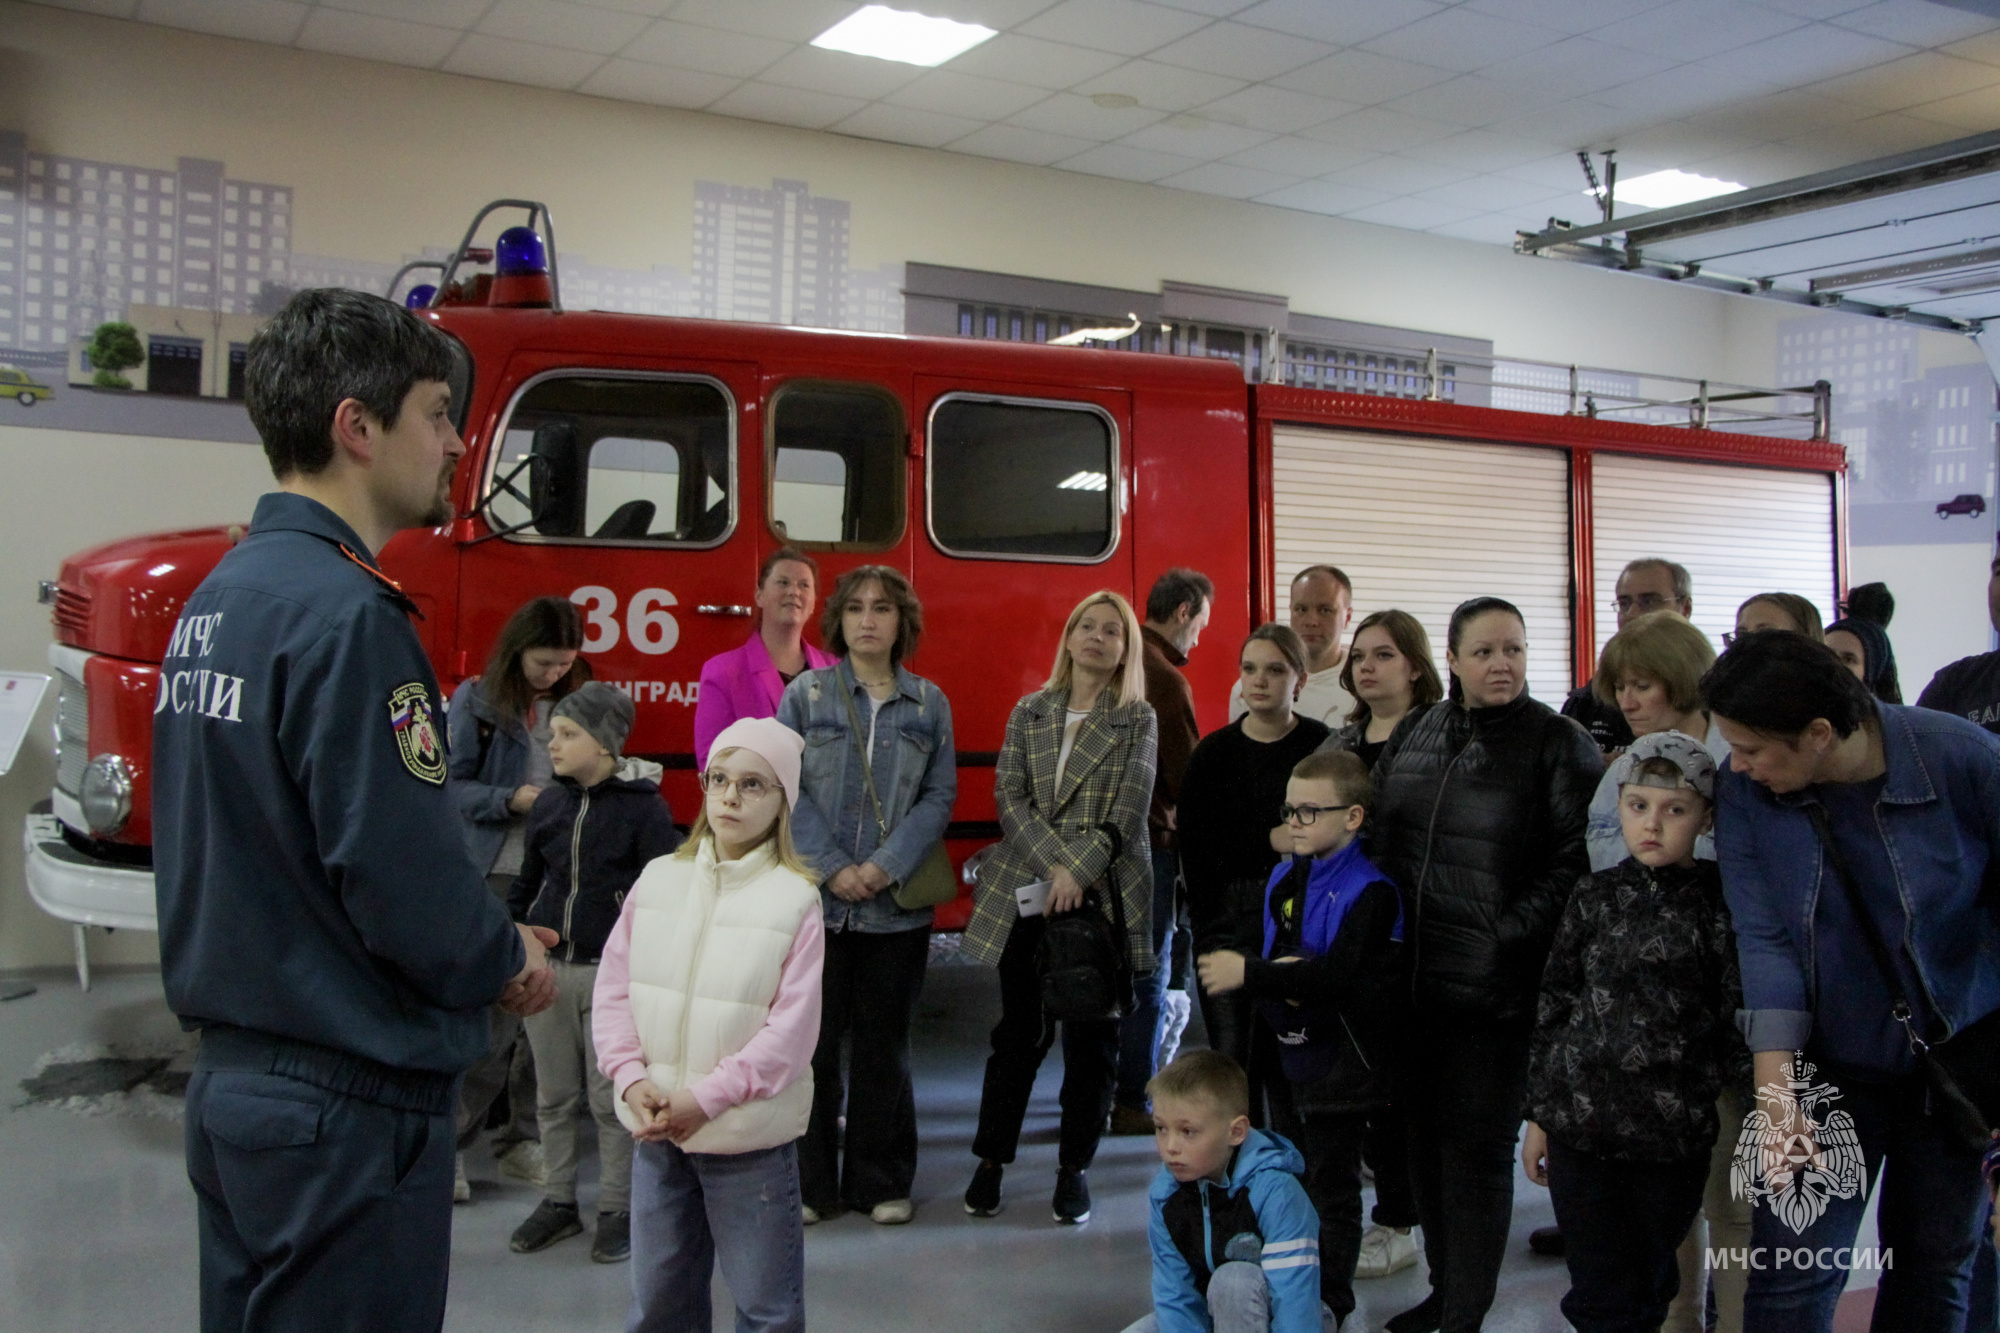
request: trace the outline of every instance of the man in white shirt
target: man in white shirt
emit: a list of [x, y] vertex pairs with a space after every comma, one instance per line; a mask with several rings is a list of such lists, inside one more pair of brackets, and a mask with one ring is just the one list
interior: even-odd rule
[[[1339, 681], [1348, 656], [1345, 640], [1352, 613], [1352, 584], [1346, 575], [1334, 565], [1320, 564], [1307, 567], [1293, 579], [1290, 590], [1289, 623], [1306, 647], [1308, 676], [1296, 702], [1296, 712], [1336, 728], [1344, 724], [1357, 701]], [[1240, 682], [1232, 687], [1228, 713], [1232, 721], [1249, 711], [1243, 701]]]

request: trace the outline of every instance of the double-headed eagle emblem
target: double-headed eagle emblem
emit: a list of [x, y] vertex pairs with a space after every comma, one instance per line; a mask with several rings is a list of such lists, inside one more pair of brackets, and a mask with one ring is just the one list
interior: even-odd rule
[[1769, 1207], [1798, 1235], [1822, 1217], [1832, 1198], [1852, 1199], [1862, 1188], [1865, 1171], [1863, 1154], [1851, 1114], [1830, 1106], [1842, 1094], [1830, 1084], [1813, 1084], [1816, 1067], [1799, 1055], [1785, 1065], [1785, 1083], [1761, 1087], [1758, 1107], [1746, 1117], [1733, 1154], [1730, 1177], [1732, 1196]]

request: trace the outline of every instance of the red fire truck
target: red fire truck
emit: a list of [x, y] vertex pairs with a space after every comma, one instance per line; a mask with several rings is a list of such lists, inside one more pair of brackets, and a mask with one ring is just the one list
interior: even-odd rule
[[[1078, 348], [850, 333], [560, 309], [553, 274], [499, 271], [452, 282], [454, 271], [482, 257], [468, 236], [424, 314], [461, 349], [454, 399], [468, 449], [454, 484], [455, 522], [395, 538], [380, 559], [423, 611], [418, 628], [446, 692], [479, 671], [504, 621], [527, 597], [562, 594], [581, 607], [594, 675], [631, 693], [638, 719], [627, 749], [666, 766], [665, 793], [683, 823], [696, 804], [691, 720], [701, 663], [753, 633], [751, 598], [759, 560], [788, 541], [817, 555], [825, 584], [856, 563], [888, 563], [906, 572], [924, 604], [927, 633], [913, 664], [953, 700], [961, 791], [949, 836], [957, 861], [999, 838], [990, 777], [1011, 704], [1045, 680], [1065, 615], [1087, 593], [1109, 586], [1139, 604], [1154, 578], [1173, 565], [1203, 569], [1218, 588], [1213, 618], [1188, 670], [1206, 729], [1222, 725], [1238, 644], [1255, 624], [1283, 613], [1288, 573], [1317, 560], [1338, 563], [1354, 577], [1358, 613], [1398, 605], [1417, 613], [1439, 639], [1451, 604], [1475, 593], [1509, 596], [1527, 612], [1534, 692], [1546, 697], [1589, 675], [1608, 617], [1606, 589], [1625, 558], [1657, 552], [1698, 566], [1698, 621], [1733, 613], [1732, 576], [1745, 592], [1788, 587], [1827, 602], [1844, 589], [1843, 450], [1831, 444], [1258, 383], [1229, 361]], [[163, 649], [185, 599], [242, 531], [234, 527], [135, 536], [71, 556], [53, 590], [59, 706], [57, 786], [26, 828], [29, 889], [46, 911], [75, 924], [153, 929], [149, 748]], [[939, 914], [943, 929], [963, 924], [966, 899]]]

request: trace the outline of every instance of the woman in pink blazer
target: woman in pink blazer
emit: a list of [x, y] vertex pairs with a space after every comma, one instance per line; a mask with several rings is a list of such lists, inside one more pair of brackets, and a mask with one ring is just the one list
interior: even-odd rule
[[815, 612], [818, 566], [811, 557], [788, 545], [773, 551], [760, 566], [755, 602], [759, 612], [757, 629], [743, 646], [714, 656], [702, 666], [693, 728], [698, 771], [704, 771], [715, 736], [737, 719], [774, 717], [785, 686], [804, 670], [832, 666], [838, 659], [803, 640], [803, 632]]

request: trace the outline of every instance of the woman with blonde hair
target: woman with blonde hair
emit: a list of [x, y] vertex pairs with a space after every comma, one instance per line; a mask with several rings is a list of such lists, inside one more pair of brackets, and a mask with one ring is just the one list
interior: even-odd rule
[[1764, 629], [1778, 629], [1801, 635], [1816, 642], [1824, 642], [1823, 622], [1819, 610], [1809, 599], [1794, 593], [1770, 592], [1753, 595], [1739, 606], [1734, 632], [1724, 635], [1725, 647], [1742, 635]]
[[[1702, 707], [1699, 680], [1717, 656], [1705, 633], [1674, 611], [1655, 611], [1632, 620], [1605, 644], [1590, 688], [1598, 699], [1619, 709], [1634, 737], [1677, 730], [1707, 746], [1719, 766], [1727, 762], [1728, 749]], [[1627, 851], [1620, 824], [1617, 786], [1607, 771], [1590, 806], [1586, 837], [1593, 872], [1608, 869], [1627, 858]], [[1714, 860], [1713, 836], [1703, 835], [1696, 843], [1696, 857]]]
[[[1115, 890], [1123, 904], [1128, 955], [1135, 976], [1153, 971], [1149, 926], [1152, 886], [1147, 817], [1156, 766], [1157, 722], [1145, 695], [1140, 623], [1123, 596], [1105, 589], [1085, 598], [1068, 617], [1047, 685], [1014, 705], [996, 765], [995, 796], [1004, 837], [980, 870], [973, 916], [964, 934], [963, 953], [999, 971], [1003, 1014], [992, 1033], [973, 1152], [981, 1160], [964, 1197], [967, 1213], [986, 1218], [1000, 1212], [1002, 1171], [1013, 1160], [1037, 1071], [1054, 1040], [1056, 1023], [1044, 1019], [1036, 955], [1048, 917], [1084, 908], [1088, 891], [1112, 914], [1107, 895]], [[1080, 1224], [1091, 1213], [1087, 1177], [1109, 1112], [1120, 1025], [1114, 1021], [1065, 1022], [1061, 1137], [1053, 1209], [1057, 1223]], [[1024, 915], [1015, 890], [1046, 884], [1042, 910]]]

